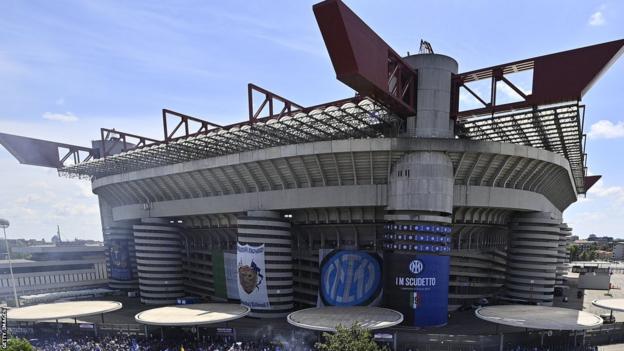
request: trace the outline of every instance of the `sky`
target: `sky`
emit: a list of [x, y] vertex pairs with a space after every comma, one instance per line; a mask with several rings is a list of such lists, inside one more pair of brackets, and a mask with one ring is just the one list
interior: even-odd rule
[[[111, 128], [162, 139], [160, 109], [168, 108], [221, 124], [245, 120], [247, 113], [246, 84], [252, 82], [305, 106], [352, 96], [354, 91], [337, 81], [313, 15], [311, 1], [152, 1], [2, 0], [0, 4], [0, 132], [9, 133], [86, 146], [99, 137], [99, 127]], [[399, 53], [417, 52], [421, 38], [430, 42], [435, 52], [452, 56], [459, 62], [460, 72], [536, 56], [624, 38], [624, 1], [527, 1], [523, 2], [477, 1], [349, 1], [345, 2]], [[583, 101], [587, 106], [585, 120], [589, 172], [604, 176], [586, 195], [567, 209], [563, 217], [580, 237], [593, 233], [624, 238], [624, 97], [624, 62], [623, 58], [612, 66], [584, 97]], [[56, 170], [18, 164], [6, 150], [0, 147], [0, 217], [11, 220], [8, 236], [50, 240], [58, 224], [64, 238], [102, 239], [97, 200], [88, 181], [58, 177]]]

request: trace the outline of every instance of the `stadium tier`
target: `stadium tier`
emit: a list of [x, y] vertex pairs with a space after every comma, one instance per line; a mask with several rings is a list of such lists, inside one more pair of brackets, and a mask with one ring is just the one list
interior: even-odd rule
[[[562, 220], [562, 212], [600, 178], [586, 175], [587, 161], [584, 146], [582, 96], [596, 79], [622, 52], [624, 40], [611, 42], [461, 73], [454, 58], [434, 53], [430, 45], [417, 54], [401, 57], [340, 1], [330, 0], [314, 5], [314, 11], [338, 79], [358, 92], [354, 97], [307, 108], [253, 85], [249, 85], [249, 119], [226, 127], [173, 111], [163, 110], [164, 140], [157, 140], [115, 130], [101, 129], [101, 139], [88, 148], [1, 134], [0, 142], [22, 162], [57, 168], [61, 175], [89, 179], [100, 203], [110, 288], [137, 291], [145, 304], [170, 304], [190, 294], [214, 301], [240, 302], [252, 308], [250, 315], [262, 318], [283, 317], [294, 310], [312, 306], [383, 306], [403, 312], [405, 325], [430, 326], [447, 324], [448, 311], [487, 299], [552, 305], [555, 287], [564, 283], [566, 243], [572, 231]], [[530, 79], [529, 85], [521, 89], [514, 79], [520, 72]], [[504, 88], [518, 95], [512, 101], [496, 95]], [[473, 83], [482, 82], [492, 90], [482, 96]], [[464, 97], [472, 98], [477, 106], [463, 106]], [[38, 148], [40, 157], [23, 151]]]

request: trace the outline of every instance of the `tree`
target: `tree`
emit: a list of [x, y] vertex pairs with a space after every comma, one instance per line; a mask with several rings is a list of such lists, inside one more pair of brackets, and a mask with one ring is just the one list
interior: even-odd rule
[[373, 339], [372, 334], [357, 323], [349, 328], [344, 327], [340, 325], [336, 328], [336, 333], [323, 333], [324, 342], [315, 343], [316, 348], [320, 351], [386, 351], [387, 348], [379, 346]]
[[579, 251], [579, 247], [576, 245], [571, 245], [569, 249], [570, 261], [574, 261], [578, 260]]
[[35, 351], [35, 348], [25, 339], [14, 338], [10, 338], [7, 343], [7, 346], [6, 351]]

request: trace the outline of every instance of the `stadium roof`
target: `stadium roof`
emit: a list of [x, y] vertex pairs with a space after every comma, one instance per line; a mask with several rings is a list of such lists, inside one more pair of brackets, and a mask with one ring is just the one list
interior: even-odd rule
[[138, 313], [135, 317], [136, 321], [143, 324], [165, 326], [181, 326], [211, 324], [225, 322], [245, 317], [250, 311], [249, 307], [243, 305], [219, 303], [208, 303], [206, 304], [197, 304], [169, 306], [151, 309]]
[[[313, 6], [318, 24], [338, 79], [358, 92], [357, 97], [306, 108], [252, 84], [248, 85], [249, 121], [224, 127], [173, 111], [163, 110], [164, 140], [159, 140], [109, 129], [101, 128], [101, 143], [90, 148], [0, 133], [0, 143], [22, 163], [57, 168], [61, 175], [95, 178], [148, 168], [275, 146], [336, 139], [397, 137], [406, 117], [415, 116], [417, 108], [418, 72], [414, 70], [376, 33], [340, 0], [327, 0]], [[464, 138], [521, 144], [559, 153], [569, 160], [576, 187], [577, 193], [585, 193], [601, 176], [586, 176], [585, 136], [583, 130], [584, 107], [579, 102], [595, 82], [624, 51], [624, 39], [623, 39], [451, 75], [450, 118], [457, 123], [457, 135]], [[511, 74], [524, 71], [531, 79], [531, 88], [524, 89], [513, 82]], [[466, 110], [459, 107], [462, 92], [478, 102], [479, 107]], [[509, 101], [503, 98], [497, 99], [497, 91], [506, 87], [517, 96]], [[472, 84], [479, 81], [490, 85], [490, 93], [480, 92]], [[177, 125], [169, 130], [167, 118], [172, 116], [180, 119]], [[259, 94], [265, 97], [257, 109], [252, 97]], [[195, 133], [188, 130], [191, 123], [201, 126]], [[268, 117], [258, 118], [267, 108]], [[276, 103], [284, 107], [274, 109]]]
[[381, 105], [369, 99], [353, 99], [337, 105], [324, 106], [307, 112], [299, 111], [247, 123], [236, 124], [232, 126], [207, 128], [198, 133], [169, 141], [154, 141], [125, 152], [64, 167], [59, 170], [61, 174], [94, 177], [99, 177], [199, 159], [276, 146], [326, 140], [356, 138], [377, 138], [391, 134], [400, 120]]
[[496, 306], [481, 307], [475, 311], [475, 315], [479, 318], [493, 323], [523, 328], [550, 330], [584, 330], [594, 328], [600, 326], [603, 322], [601, 318], [591, 313], [572, 309], [544, 306], [522, 305], [500, 305]]
[[565, 104], [551, 105], [511, 112], [506, 112], [461, 118], [458, 122], [460, 127], [458, 134], [463, 137], [475, 140], [485, 140], [525, 145], [558, 153], [569, 160], [572, 173], [577, 187], [583, 183], [583, 179], [586, 173], [586, 155], [584, 151], [584, 142], [585, 137], [583, 133], [584, 106], [576, 102]]
[[403, 320], [403, 314], [392, 309], [376, 307], [320, 307], [318, 308], [309, 308], [293, 312], [286, 317], [289, 324], [306, 329], [321, 331], [335, 331], [338, 326], [349, 327], [356, 323], [369, 330], [381, 329], [391, 327], [400, 324]]

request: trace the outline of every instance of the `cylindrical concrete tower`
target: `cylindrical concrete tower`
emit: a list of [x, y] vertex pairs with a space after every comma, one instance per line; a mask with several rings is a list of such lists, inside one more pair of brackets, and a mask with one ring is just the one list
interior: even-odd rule
[[510, 224], [511, 236], [508, 259], [507, 277], [505, 286], [507, 297], [514, 299], [519, 299], [539, 303], [543, 305], [552, 305], [554, 288], [556, 281], [556, 272], [558, 264], [559, 246], [561, 231], [561, 219], [551, 217], [551, 213], [543, 212], [520, 214], [512, 219]]
[[138, 276], [134, 243], [134, 240], [131, 223], [114, 221], [111, 208], [102, 197], [99, 197], [99, 203], [105, 250], [106, 263], [108, 279], [110, 288], [124, 291], [138, 291]]
[[109, 279], [109, 288], [127, 291], [138, 291], [138, 275], [132, 225], [130, 224], [124, 225], [120, 223], [114, 226], [104, 227], [103, 232], [104, 244], [106, 248], [107, 271]]
[[141, 302], [148, 304], [174, 304], [178, 298], [184, 296], [184, 280], [181, 246], [179, 234], [179, 228], [171, 224], [167, 220], [154, 218], [142, 219], [142, 223], [133, 226]]
[[458, 63], [452, 58], [444, 55], [434, 54], [418, 54], [403, 58], [418, 74], [416, 116], [407, 118], [406, 134], [413, 137], [434, 138], [454, 138], [453, 122], [450, 118], [451, 89], [452, 83], [451, 77], [458, 72]]
[[567, 272], [567, 265], [566, 265], [569, 261], [569, 253], [567, 248], [570, 238], [572, 234], [572, 228], [565, 223], [560, 224], [560, 233], [558, 245], [558, 255], [556, 275], [556, 285], [561, 285], [562, 287], [565, 283], [565, 276]]
[[[449, 272], [453, 205], [454, 175], [452, 161], [446, 153], [438, 151], [418, 151], [406, 154], [392, 166], [389, 179], [388, 196], [385, 218], [389, 224], [385, 226], [384, 259], [384, 302], [386, 306], [397, 309], [404, 313], [406, 324], [420, 327], [445, 325], [448, 317], [448, 282]], [[452, 73], [457, 73], [457, 62], [450, 57], [432, 54], [410, 56], [404, 59], [418, 74], [416, 116], [408, 117], [404, 137], [415, 138], [454, 138], [453, 124], [450, 118], [451, 84]]]
[[242, 216], [237, 219], [238, 229], [238, 250], [237, 257], [239, 276], [239, 293], [241, 302], [251, 308], [251, 316], [262, 318], [274, 318], [286, 316], [294, 308], [293, 297], [292, 242], [290, 228], [290, 223], [282, 219], [278, 211], [248, 211], [246, 216]]

